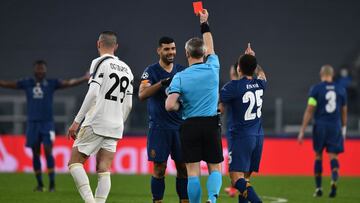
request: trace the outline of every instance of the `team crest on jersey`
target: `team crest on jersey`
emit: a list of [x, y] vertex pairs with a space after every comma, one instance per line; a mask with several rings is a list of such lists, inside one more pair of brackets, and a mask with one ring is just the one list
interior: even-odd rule
[[150, 152], [150, 156], [151, 158], [155, 158], [156, 157], [156, 153], [154, 149], [153, 148]]
[[44, 94], [43, 93], [42, 89], [41, 88], [40, 84], [37, 84], [33, 89], [33, 98], [36, 99], [42, 99]]
[[147, 72], [144, 72], [141, 78], [144, 79], [148, 79], [149, 75]]

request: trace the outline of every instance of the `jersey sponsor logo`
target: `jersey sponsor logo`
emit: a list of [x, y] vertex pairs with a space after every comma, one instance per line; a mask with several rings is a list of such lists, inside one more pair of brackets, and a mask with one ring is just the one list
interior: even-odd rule
[[141, 78], [142, 79], [148, 79], [149, 75], [147, 72], [144, 72]]

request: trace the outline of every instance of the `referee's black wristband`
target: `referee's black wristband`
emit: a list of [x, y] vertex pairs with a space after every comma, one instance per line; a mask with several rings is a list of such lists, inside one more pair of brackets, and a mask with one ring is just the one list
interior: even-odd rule
[[205, 22], [200, 25], [201, 29], [201, 33], [203, 34], [207, 32], [210, 32], [210, 28], [208, 22]]

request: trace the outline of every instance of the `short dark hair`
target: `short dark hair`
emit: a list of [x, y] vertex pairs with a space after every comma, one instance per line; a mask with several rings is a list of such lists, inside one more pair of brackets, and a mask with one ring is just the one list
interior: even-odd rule
[[105, 47], [112, 47], [117, 44], [117, 34], [115, 32], [110, 30], [106, 30], [106, 31], [101, 32], [99, 36], [99, 40], [102, 42]]
[[41, 59], [34, 61], [33, 66], [39, 65], [43, 65], [47, 66], [47, 62], [45, 60]]
[[238, 66], [238, 62], [236, 62], [233, 64], [233, 68], [234, 70], [236, 75], [238, 76], [237, 68]]
[[195, 37], [190, 39], [186, 42], [185, 47], [186, 50], [192, 58], [200, 59], [200, 58], [204, 57], [205, 53], [205, 48], [204, 41], [202, 39]]
[[173, 38], [166, 36], [164, 36], [160, 38], [158, 42], [158, 47], [161, 47], [163, 43], [164, 44], [168, 44], [173, 43], [175, 42]]
[[241, 55], [239, 58], [238, 63], [240, 67], [240, 69], [243, 74], [247, 76], [253, 76], [253, 75], [255, 71], [257, 66], [257, 62], [256, 57], [248, 54], [244, 54], [246, 55]]

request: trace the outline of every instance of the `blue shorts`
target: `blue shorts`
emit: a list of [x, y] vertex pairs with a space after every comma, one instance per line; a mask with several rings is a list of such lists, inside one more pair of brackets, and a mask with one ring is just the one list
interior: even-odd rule
[[148, 161], [151, 161], [159, 163], [166, 162], [168, 159], [169, 155], [171, 155], [171, 158], [175, 161], [180, 162], [182, 161], [181, 154], [181, 150], [179, 130], [167, 129], [158, 129], [150, 128], [147, 137], [147, 147]]
[[264, 138], [262, 134], [259, 136], [233, 136], [231, 139], [231, 145], [229, 149], [229, 172], [258, 172], [262, 153], [263, 143]]
[[229, 150], [230, 150], [231, 142], [231, 135], [229, 131], [230, 130], [227, 130], [225, 135], [227, 143], [228, 149]]
[[322, 153], [325, 147], [327, 152], [339, 154], [338, 153], [344, 152], [344, 142], [343, 137], [341, 133], [341, 127], [336, 125], [316, 124], [313, 129], [313, 148], [315, 152], [320, 153]]
[[45, 145], [52, 145], [55, 138], [54, 124], [52, 121], [40, 122], [30, 121], [27, 123], [26, 136], [26, 146], [31, 148], [37, 146], [38, 146], [42, 143]]

